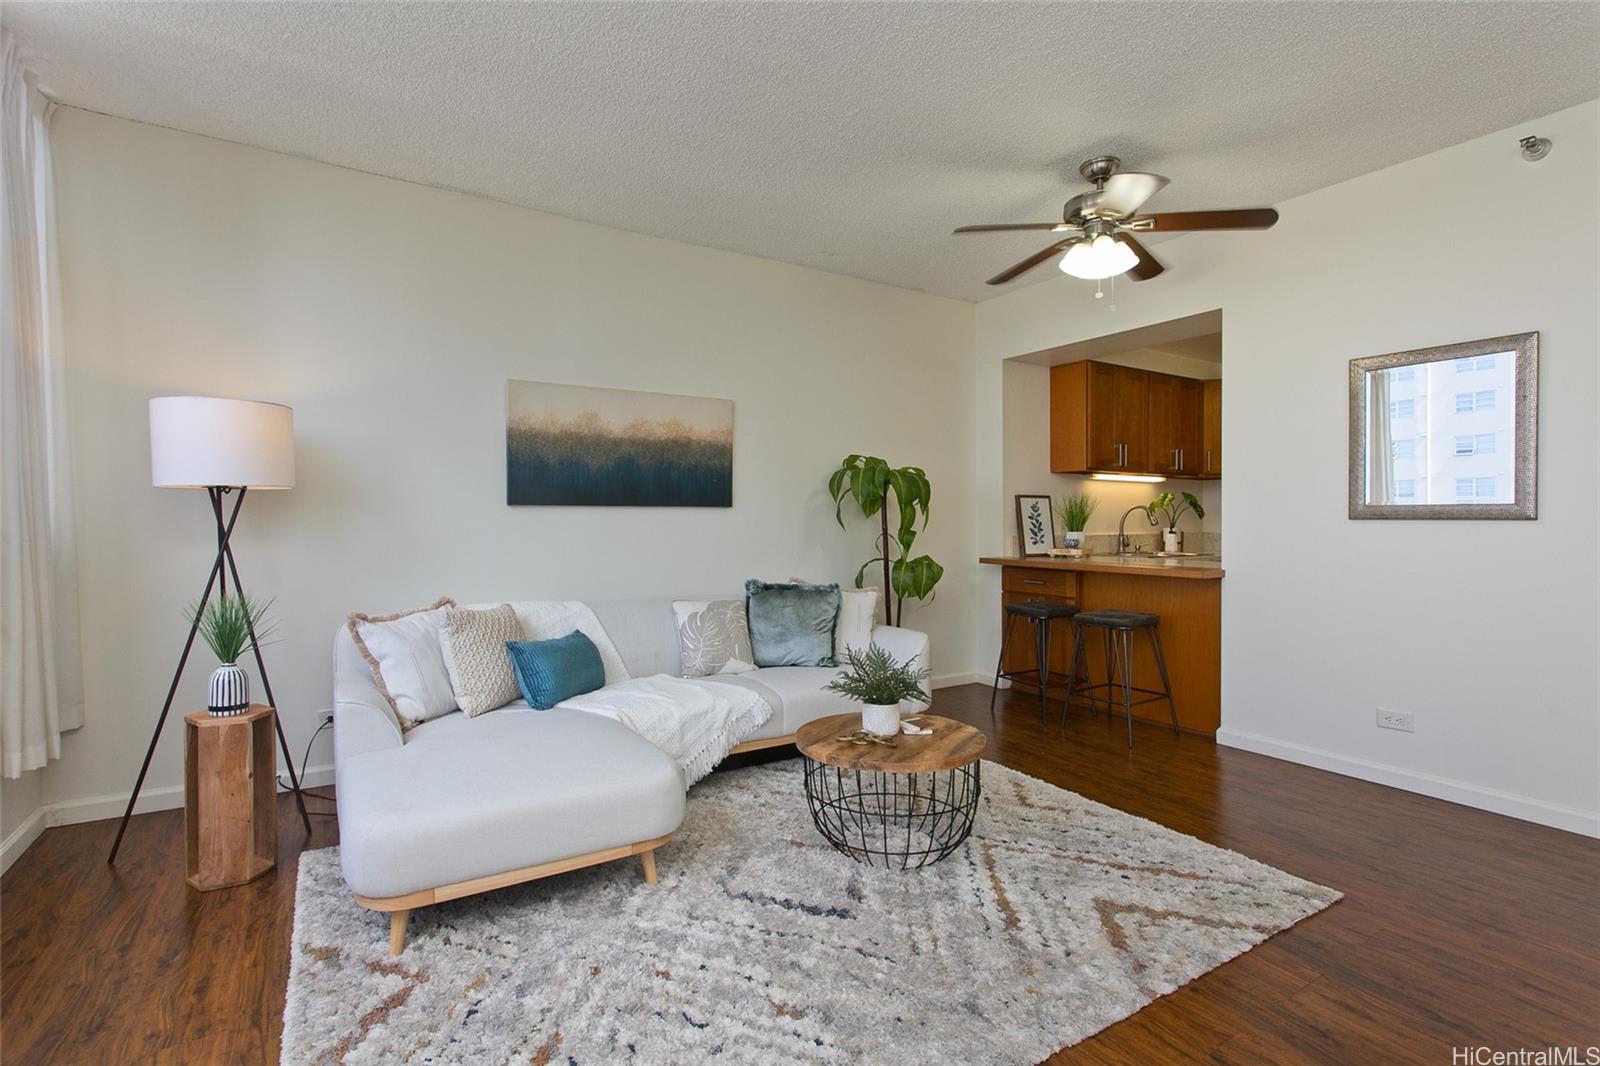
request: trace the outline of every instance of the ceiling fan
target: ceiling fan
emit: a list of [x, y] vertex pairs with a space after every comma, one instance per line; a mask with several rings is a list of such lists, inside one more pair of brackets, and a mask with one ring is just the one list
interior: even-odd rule
[[1169, 183], [1167, 178], [1149, 173], [1119, 172], [1120, 158], [1102, 155], [1083, 162], [1078, 172], [1095, 186], [1094, 191], [1078, 195], [1064, 203], [1062, 222], [975, 225], [959, 227], [954, 234], [1045, 230], [1060, 236], [1054, 243], [989, 279], [986, 284], [1001, 286], [1063, 251], [1061, 270], [1074, 276], [1094, 280], [1128, 272], [1136, 282], [1159, 276], [1165, 269], [1135, 237], [1135, 233], [1265, 229], [1274, 225], [1280, 216], [1272, 207], [1137, 215], [1146, 201]]

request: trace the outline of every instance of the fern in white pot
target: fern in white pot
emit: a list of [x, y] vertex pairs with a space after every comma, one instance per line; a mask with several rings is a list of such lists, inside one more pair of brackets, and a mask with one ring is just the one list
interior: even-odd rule
[[884, 647], [874, 644], [864, 651], [845, 649], [845, 665], [838, 677], [823, 688], [863, 704], [862, 729], [883, 737], [900, 733], [902, 702], [925, 703], [929, 698], [923, 686], [931, 673], [916, 666], [916, 655], [901, 665]]

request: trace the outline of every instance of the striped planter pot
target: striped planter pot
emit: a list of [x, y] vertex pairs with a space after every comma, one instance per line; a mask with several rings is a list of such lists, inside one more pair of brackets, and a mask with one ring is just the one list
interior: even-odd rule
[[244, 713], [249, 708], [249, 679], [244, 669], [233, 663], [227, 663], [218, 667], [210, 677], [208, 687], [208, 712], [213, 716], [228, 716]]

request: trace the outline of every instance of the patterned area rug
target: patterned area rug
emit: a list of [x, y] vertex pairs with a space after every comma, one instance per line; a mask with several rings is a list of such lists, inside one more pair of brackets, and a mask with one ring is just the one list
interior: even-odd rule
[[358, 907], [341, 880], [335, 848], [301, 856], [282, 1055], [283, 1063], [746, 1063], [1032, 1063], [1083, 1039], [1339, 899], [1340, 894], [989, 762], [983, 765], [983, 794], [974, 832], [962, 848], [937, 865], [906, 872], [867, 868], [830, 849], [809, 822], [798, 759], [712, 775], [694, 788], [680, 834], [659, 852], [660, 885], [644, 885], [638, 860], [626, 860], [414, 912], [407, 950], [397, 960], [387, 957], [387, 918]]

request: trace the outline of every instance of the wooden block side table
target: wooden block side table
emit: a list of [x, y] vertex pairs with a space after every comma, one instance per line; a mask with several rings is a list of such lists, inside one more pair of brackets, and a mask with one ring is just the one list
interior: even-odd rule
[[277, 842], [276, 793], [276, 757], [273, 709], [253, 704], [245, 714], [215, 717], [201, 711], [185, 717], [185, 788], [186, 880], [193, 888], [206, 891], [245, 883], [275, 868]]

